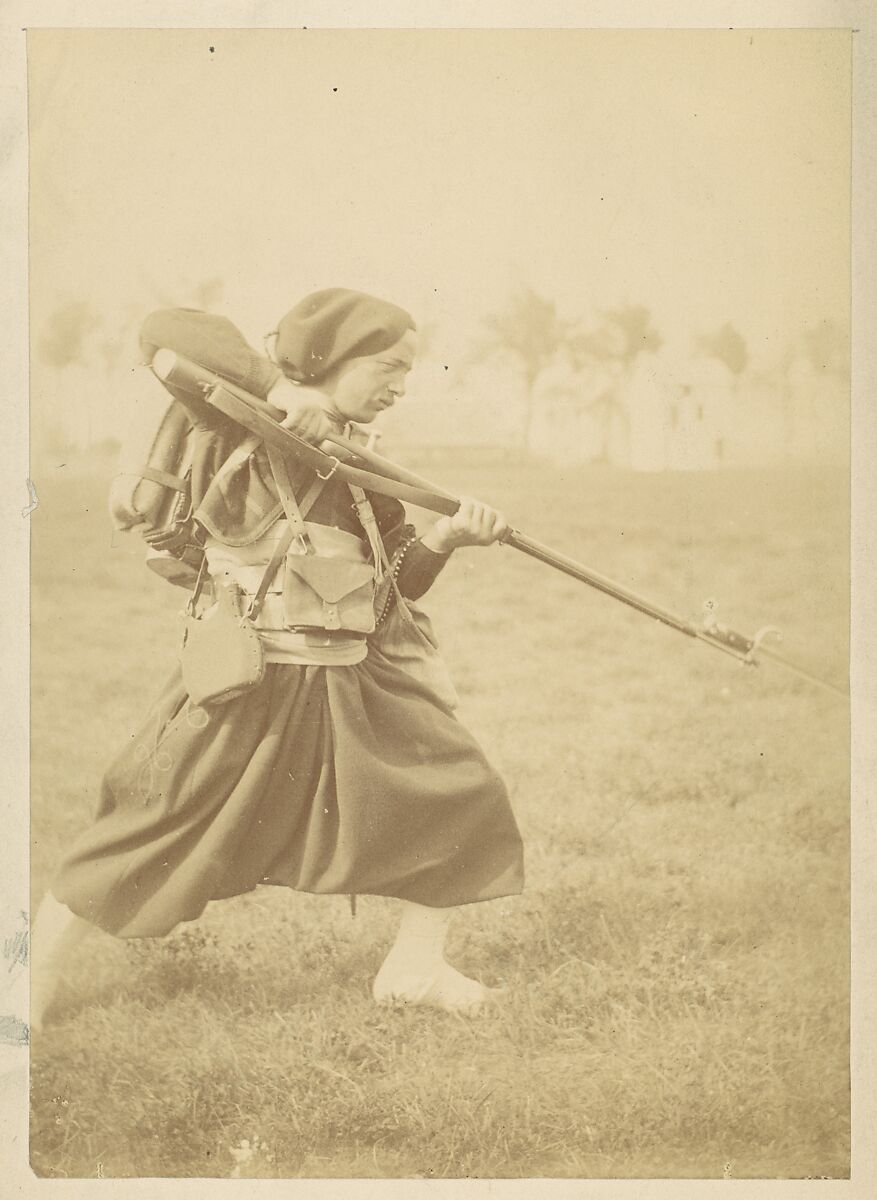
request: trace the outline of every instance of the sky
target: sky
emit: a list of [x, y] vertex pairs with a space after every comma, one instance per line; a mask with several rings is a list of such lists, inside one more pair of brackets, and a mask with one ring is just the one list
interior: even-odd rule
[[353, 286], [393, 300], [440, 327], [444, 352], [462, 354], [470, 331], [520, 283], [531, 285], [576, 317], [625, 301], [650, 305], [664, 337], [683, 339], [732, 319], [747, 337], [754, 358], [766, 360], [804, 325], [829, 317], [844, 324], [848, 317], [850, 56], [849, 33], [829, 30], [31, 30], [28, 35], [31, 210], [31, 324], [35, 339], [49, 313], [67, 299], [87, 299], [108, 325], [163, 302], [182, 303], [199, 279], [222, 278], [226, 310], [251, 337], [264, 332], [304, 293], [327, 286]]

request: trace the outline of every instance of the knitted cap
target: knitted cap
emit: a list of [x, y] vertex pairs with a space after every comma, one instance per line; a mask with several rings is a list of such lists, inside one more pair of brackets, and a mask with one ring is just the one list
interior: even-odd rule
[[332, 288], [310, 294], [289, 311], [279, 322], [274, 353], [279, 366], [288, 377], [302, 383], [316, 383], [345, 360], [378, 353], [397, 343], [408, 329], [417, 328], [410, 314], [397, 306], [364, 293], [341, 288]]

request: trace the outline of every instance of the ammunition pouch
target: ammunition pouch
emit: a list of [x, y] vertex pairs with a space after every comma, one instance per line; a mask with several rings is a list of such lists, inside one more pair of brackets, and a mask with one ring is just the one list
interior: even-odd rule
[[328, 630], [346, 630], [368, 634], [375, 630], [374, 596], [375, 592], [375, 571], [371, 564], [338, 558], [323, 557], [317, 554], [298, 554], [288, 553], [284, 564], [282, 594], [284, 625], [288, 628], [322, 628]]

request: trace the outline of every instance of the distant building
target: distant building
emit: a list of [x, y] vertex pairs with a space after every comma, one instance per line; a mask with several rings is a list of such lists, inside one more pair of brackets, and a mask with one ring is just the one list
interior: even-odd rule
[[842, 372], [817, 369], [803, 352], [795, 354], [786, 365], [767, 373], [748, 370], [736, 376], [722, 360], [702, 354], [686, 355], [665, 346], [657, 353], [641, 353], [627, 370], [596, 367], [590, 371], [573, 368], [569, 360], [551, 367], [538, 379], [530, 449], [558, 461], [607, 462], [641, 471], [696, 471], [735, 467], [761, 467], [821, 461], [845, 462], [849, 438], [849, 384]]
[[727, 459], [728, 428], [735, 379], [728, 367], [716, 359], [701, 357], [674, 360], [667, 351], [656, 354], [642, 355], [635, 362], [628, 384], [626, 397], [630, 424], [630, 446], [629, 465], [638, 470], [706, 470], [719, 468]]
[[534, 388], [529, 444], [530, 450], [559, 462], [606, 462], [625, 466], [628, 458], [628, 416], [621, 397], [621, 371], [612, 363], [595, 365], [589, 369], [577, 368], [569, 354], [563, 354], [539, 375]]

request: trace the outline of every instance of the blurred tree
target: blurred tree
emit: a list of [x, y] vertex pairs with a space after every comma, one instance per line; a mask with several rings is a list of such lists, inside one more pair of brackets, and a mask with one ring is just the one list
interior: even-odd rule
[[588, 413], [600, 429], [602, 445], [599, 457], [608, 461], [613, 452], [612, 448], [620, 429], [625, 440], [629, 436], [627, 396], [632, 375], [639, 356], [643, 353], [656, 353], [664, 342], [654, 325], [651, 311], [644, 305], [624, 304], [619, 307], [601, 310], [599, 324], [593, 329], [578, 328], [571, 339], [574, 355], [581, 369], [596, 368], [601, 374], [610, 376], [611, 382], [585, 401]]
[[87, 301], [68, 301], [55, 310], [44, 325], [37, 343], [37, 353], [43, 362], [55, 368], [61, 368], [84, 360], [88, 336], [102, 325], [102, 319]]
[[101, 436], [119, 420], [120, 394], [124, 401], [132, 368], [141, 360], [138, 351], [138, 331], [143, 319], [150, 309], [160, 305], [169, 307], [184, 304], [210, 309], [221, 302], [224, 291], [224, 281], [216, 276], [187, 282], [175, 293], [162, 291], [149, 279], [132, 281], [130, 303], [109, 307], [105, 316], [88, 300], [65, 300], [56, 306], [38, 330], [35, 342], [34, 357], [51, 370], [52, 386], [77, 394], [77, 388], [86, 387], [79, 406], [69, 405], [63, 415], [53, 417], [59, 428], [43, 437], [42, 444], [54, 456], [61, 455], [63, 445], [96, 445], [95, 438]]
[[[138, 329], [148, 309], [144, 304], [133, 303], [118, 311], [110, 333], [96, 347], [105, 373], [111, 374], [129, 360], [132, 352], [136, 352]], [[189, 302], [196, 307], [208, 310], [221, 302], [224, 292], [224, 281], [219, 277], [211, 277], [185, 289], [184, 302]], [[162, 307], [173, 307], [176, 303], [173, 298], [160, 292], [152, 286], [151, 291]]]
[[696, 345], [703, 354], [723, 362], [735, 377], [739, 377], [747, 367], [749, 359], [747, 346], [744, 338], [730, 321], [717, 330], [697, 337]]
[[626, 369], [632, 365], [641, 352], [655, 352], [663, 345], [663, 340], [653, 324], [651, 312], [646, 306], [625, 304], [617, 308], [601, 310], [601, 322], [595, 330], [578, 332], [572, 342], [579, 356], [598, 360], [615, 359]]
[[535, 383], [540, 373], [555, 357], [560, 348], [569, 343], [572, 326], [558, 314], [554, 301], [545, 298], [527, 285], [520, 285], [502, 310], [482, 318], [482, 330], [473, 343], [468, 357], [470, 361], [483, 361], [499, 351], [516, 359], [522, 373], [525, 387], [525, 407], [521, 432], [523, 447], [529, 448], [532, 436], [535, 402]]

